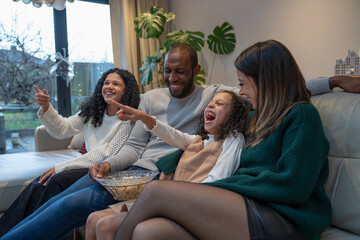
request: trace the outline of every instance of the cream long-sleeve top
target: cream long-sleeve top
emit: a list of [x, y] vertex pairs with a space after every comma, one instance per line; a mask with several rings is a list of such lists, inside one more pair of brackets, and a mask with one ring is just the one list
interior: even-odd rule
[[129, 121], [122, 121], [117, 119], [117, 115], [109, 116], [105, 113], [103, 117], [103, 121], [101, 125], [97, 127], [91, 124], [91, 119], [86, 123], [84, 123], [84, 118], [78, 115], [79, 113], [67, 118], [62, 117], [50, 104], [49, 109], [44, 113], [41, 107], [38, 112], [38, 116], [43, 125], [45, 126], [49, 134], [55, 138], [60, 139], [68, 138], [80, 132], [84, 131], [84, 137], [87, 153], [73, 159], [60, 163], [55, 164], [55, 172], [58, 173], [65, 170], [84, 168], [88, 168], [102, 162], [107, 158], [116, 154], [127, 139], [132, 129], [133, 124]]
[[[240, 157], [243, 146], [245, 142], [244, 136], [239, 132], [236, 137], [232, 134], [226, 138], [223, 144], [222, 150], [220, 155], [215, 165], [211, 170], [208, 175], [208, 177], [201, 182], [211, 182], [232, 176], [240, 166]], [[156, 125], [150, 131], [156, 135], [161, 139], [168, 144], [179, 148], [185, 150], [195, 139], [197, 135], [191, 135], [180, 131], [156, 119]], [[203, 140], [203, 148], [206, 148], [214, 139], [214, 135], [209, 135], [209, 139]], [[145, 130], [149, 130], [145, 125], [144, 126]]]

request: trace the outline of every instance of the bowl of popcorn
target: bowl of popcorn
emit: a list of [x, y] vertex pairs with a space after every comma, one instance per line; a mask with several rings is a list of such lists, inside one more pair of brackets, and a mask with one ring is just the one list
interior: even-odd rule
[[115, 200], [122, 201], [129, 200], [137, 198], [140, 193], [146, 185], [149, 182], [159, 173], [158, 171], [148, 170], [128, 170], [126, 171], [119, 171], [107, 174], [102, 177], [104, 178], [94, 178], [98, 183], [103, 186], [111, 193]]

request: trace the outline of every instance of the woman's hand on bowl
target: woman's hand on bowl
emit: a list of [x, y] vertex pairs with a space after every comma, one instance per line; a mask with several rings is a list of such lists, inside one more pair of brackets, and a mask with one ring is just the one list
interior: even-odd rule
[[94, 166], [90, 168], [88, 173], [91, 178], [93, 179], [98, 178], [102, 178], [103, 176], [111, 171], [111, 167], [110, 163], [106, 162], [102, 162], [104, 163], [97, 164]]

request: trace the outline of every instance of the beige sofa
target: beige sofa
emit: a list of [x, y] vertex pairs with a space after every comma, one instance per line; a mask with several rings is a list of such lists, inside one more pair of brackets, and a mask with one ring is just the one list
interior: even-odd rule
[[[360, 240], [360, 124], [360, 94], [354, 94], [339, 92], [334, 92], [313, 97], [312, 101], [319, 111], [323, 122], [325, 133], [330, 143], [329, 161], [330, 165], [330, 171], [329, 178], [325, 187], [326, 191], [330, 198], [333, 205], [333, 217], [331, 226], [323, 233], [322, 240]], [[50, 137], [44, 128], [38, 128], [35, 135], [36, 150], [41, 152], [6, 155], [0, 155], [0, 167], [2, 174], [0, 174], [0, 212], [5, 210], [31, 179], [36, 177], [42, 173], [42, 171], [48, 168], [58, 161], [63, 161], [78, 155], [78, 151], [66, 149], [71, 139], [63, 140], [56, 140]]]

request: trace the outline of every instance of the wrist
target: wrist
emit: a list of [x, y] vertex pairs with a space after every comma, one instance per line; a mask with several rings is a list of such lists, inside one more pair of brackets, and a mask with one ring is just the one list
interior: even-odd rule
[[141, 120], [146, 126], [149, 130], [152, 130], [156, 124], [156, 119], [153, 117], [144, 112], [143, 113], [141, 119]]
[[42, 109], [44, 113], [47, 112], [48, 108], [49, 110], [50, 104], [49, 104], [45, 106], [42, 106]]
[[333, 90], [333, 88], [341, 86], [339, 85], [340, 77], [342, 76], [333, 76], [329, 78], [329, 86], [330, 90]]

